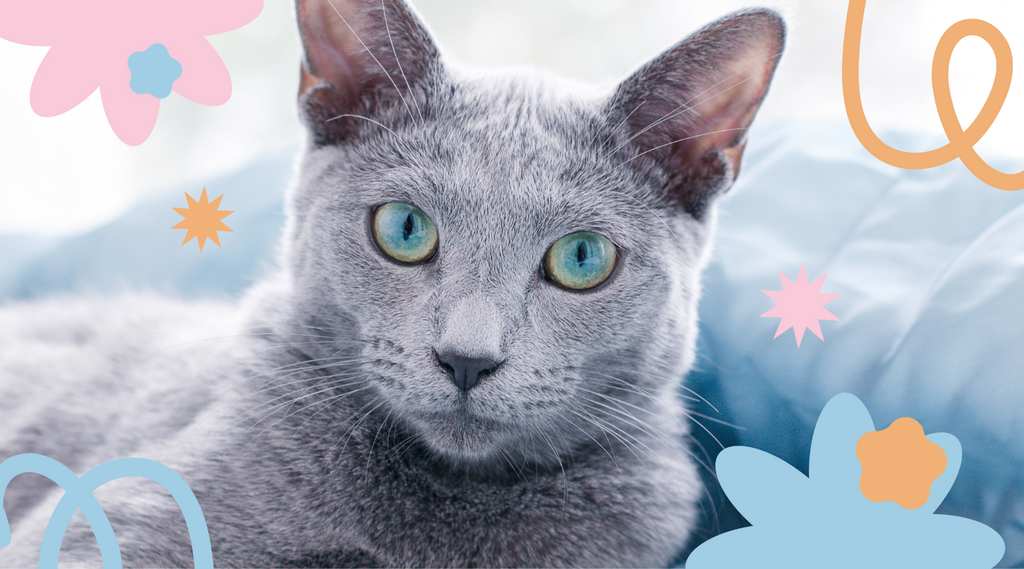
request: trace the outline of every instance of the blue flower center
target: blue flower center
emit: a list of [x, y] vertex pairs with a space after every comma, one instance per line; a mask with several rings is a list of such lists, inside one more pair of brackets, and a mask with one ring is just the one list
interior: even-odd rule
[[182, 75], [182, 67], [180, 63], [169, 55], [167, 48], [161, 44], [153, 44], [144, 51], [132, 53], [128, 59], [128, 65], [131, 71], [130, 89], [137, 94], [149, 94], [161, 99], [167, 97], [171, 92], [173, 83]]

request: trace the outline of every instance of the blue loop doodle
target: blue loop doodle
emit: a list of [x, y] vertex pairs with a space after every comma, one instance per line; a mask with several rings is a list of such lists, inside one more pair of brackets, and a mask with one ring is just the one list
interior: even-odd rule
[[[185, 519], [191, 542], [195, 569], [213, 569], [212, 549], [205, 518], [197, 499], [185, 481], [172, 470], [159, 462], [138, 458], [119, 459], [102, 464], [79, 477], [57, 460], [37, 454], [22, 454], [11, 457], [0, 464], [0, 497], [2, 497], [12, 479], [19, 474], [31, 472], [45, 476], [62, 487], [65, 492], [55, 509], [45, 530], [40, 552], [39, 568], [56, 568], [61, 544], [66, 531], [76, 510], [82, 510], [97, 540], [105, 569], [121, 568], [122, 564], [119, 546], [110, 522], [92, 492], [107, 482], [124, 477], [143, 477], [162, 485], [173, 497]], [[11, 532], [8, 518], [0, 500], [0, 547], [7, 547], [11, 541]]]

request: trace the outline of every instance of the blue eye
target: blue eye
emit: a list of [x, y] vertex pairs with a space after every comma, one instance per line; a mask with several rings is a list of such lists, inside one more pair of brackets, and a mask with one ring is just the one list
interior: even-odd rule
[[409, 204], [401, 203], [388, 203], [374, 209], [372, 226], [374, 238], [382, 251], [394, 260], [405, 263], [416, 263], [429, 260], [437, 250], [438, 236], [436, 228], [432, 222], [421, 210]]
[[605, 281], [611, 274], [617, 262], [617, 255], [615, 247], [608, 239], [594, 233], [586, 232], [578, 232], [560, 238], [550, 247], [544, 259], [544, 265], [548, 276], [560, 285], [573, 290], [583, 290], [595, 287]]

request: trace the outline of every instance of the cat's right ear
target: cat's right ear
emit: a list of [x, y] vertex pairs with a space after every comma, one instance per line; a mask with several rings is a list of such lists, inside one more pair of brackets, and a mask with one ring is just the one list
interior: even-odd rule
[[403, 105], [408, 113], [414, 113], [410, 93], [440, 71], [440, 59], [436, 46], [419, 18], [402, 0], [296, 0], [298, 24], [304, 50], [299, 93], [300, 110], [316, 145], [338, 144], [358, 131], [360, 118], [345, 115], [371, 116], [377, 114], [383, 106]]

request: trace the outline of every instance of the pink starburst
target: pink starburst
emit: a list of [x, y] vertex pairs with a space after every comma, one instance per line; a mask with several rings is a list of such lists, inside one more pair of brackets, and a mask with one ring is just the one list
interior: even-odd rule
[[761, 317], [780, 317], [781, 321], [774, 338], [776, 338], [790, 328], [794, 329], [797, 344], [799, 348], [805, 329], [809, 329], [823, 341], [823, 337], [818, 320], [827, 320], [838, 321], [839, 319], [823, 307], [841, 294], [822, 294], [820, 291], [827, 273], [812, 283], [808, 283], [804, 267], [802, 264], [795, 284], [779, 271], [779, 275], [783, 290], [779, 291], [761, 290], [779, 305], [761, 315]]

